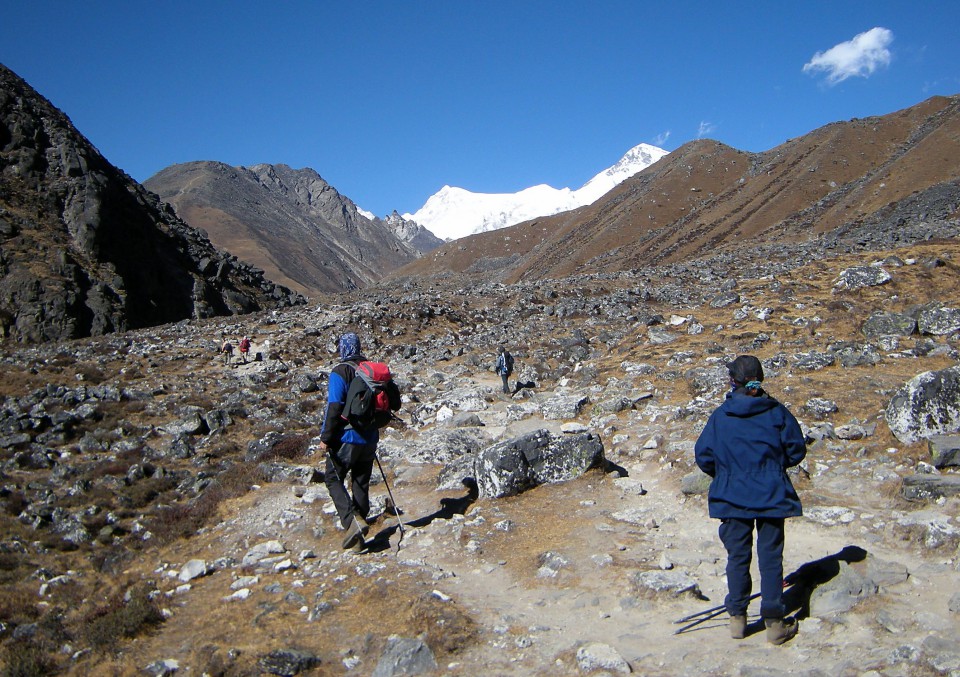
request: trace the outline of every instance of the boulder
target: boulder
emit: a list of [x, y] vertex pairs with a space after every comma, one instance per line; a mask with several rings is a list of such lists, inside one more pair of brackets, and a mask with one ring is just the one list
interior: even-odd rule
[[712, 298], [709, 304], [711, 308], [723, 308], [735, 303], [739, 303], [741, 299], [740, 295], [734, 291], [723, 291]]
[[949, 467], [956, 467], [960, 466], [960, 435], [935, 435], [928, 438], [928, 445], [931, 456], [931, 462], [936, 468], [941, 469]]
[[438, 669], [436, 660], [428, 645], [418, 638], [405, 638], [392, 635], [388, 640], [387, 646], [376, 667], [372, 673], [372, 677], [395, 677], [401, 675], [415, 675], [432, 673]]
[[877, 584], [866, 576], [862, 575], [846, 562], [839, 560], [839, 574], [814, 589], [810, 597], [810, 615], [818, 617], [846, 612], [862, 600], [877, 593], [878, 588]]
[[208, 432], [207, 424], [203, 416], [203, 412], [197, 407], [185, 407], [182, 413], [181, 418], [176, 421], [169, 423], [163, 427], [164, 432], [174, 436], [200, 434]]
[[321, 663], [320, 657], [304, 651], [296, 650], [274, 650], [260, 658], [259, 667], [264, 673], [286, 677], [292, 677], [315, 667]]
[[491, 446], [478, 454], [474, 464], [474, 471], [480, 495], [484, 497], [501, 497], [515, 495], [537, 485], [565, 481], [579, 476], [588, 470], [605, 463], [604, 449], [600, 438], [590, 433], [553, 435], [543, 428], [517, 438]]
[[803, 371], [816, 371], [832, 365], [836, 362], [836, 356], [832, 353], [824, 353], [816, 351], [812, 351], [808, 353], [802, 353], [795, 355], [795, 369]]
[[879, 266], [856, 266], [842, 271], [834, 285], [834, 290], [837, 291], [847, 290], [851, 291], [865, 287], [882, 285], [888, 282], [892, 279], [889, 273]]
[[861, 328], [863, 335], [868, 338], [876, 338], [882, 336], [909, 336], [914, 332], [917, 326], [917, 321], [911, 316], [899, 313], [879, 311], [872, 314], [864, 323]]
[[610, 645], [596, 642], [592, 642], [577, 649], [576, 655], [577, 663], [580, 670], [585, 673], [589, 673], [599, 670], [622, 674], [630, 674], [632, 671], [628, 662]]
[[953, 367], [938, 371], [923, 372], [906, 383], [904, 387], [896, 392], [886, 409], [886, 420], [891, 431], [901, 442], [908, 444], [937, 435], [955, 432], [960, 429], [960, 367]]
[[928, 307], [921, 310], [917, 319], [917, 326], [921, 334], [942, 335], [950, 334], [960, 330], [960, 309], [936, 306], [934, 307]]
[[960, 475], [944, 475], [916, 474], [904, 478], [901, 492], [904, 497], [911, 500], [936, 500], [940, 498], [960, 495]]

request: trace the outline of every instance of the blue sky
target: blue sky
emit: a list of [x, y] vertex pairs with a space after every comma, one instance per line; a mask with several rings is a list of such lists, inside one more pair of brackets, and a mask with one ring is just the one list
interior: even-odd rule
[[169, 164], [212, 159], [238, 166], [269, 162], [312, 168], [360, 206], [381, 216], [393, 210], [413, 212], [446, 183], [477, 192], [514, 192], [536, 184], [577, 188], [642, 141], [671, 150], [703, 135], [746, 151], [763, 151], [833, 121], [890, 113], [936, 95], [960, 94], [960, 2], [842, 2], [718, 2], [458, 0], [266, 2], [6, 0], [0, 23], [0, 60], [63, 111], [111, 162], [141, 182]]

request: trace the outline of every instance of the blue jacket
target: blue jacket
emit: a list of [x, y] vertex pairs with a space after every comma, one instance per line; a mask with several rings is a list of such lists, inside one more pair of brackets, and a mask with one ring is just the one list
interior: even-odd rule
[[[352, 363], [344, 362], [337, 365], [330, 373], [328, 381], [328, 401], [321, 433], [321, 439], [324, 443], [337, 447], [341, 443], [362, 445], [367, 444], [377, 444], [379, 440], [379, 430], [375, 428], [368, 430], [360, 431], [347, 426], [346, 420], [341, 417], [349, 388], [357, 369]], [[357, 362], [365, 360], [365, 356], [359, 355], [355, 358]]]
[[802, 515], [802, 508], [799, 498], [785, 470], [800, 463], [806, 455], [804, 436], [796, 419], [781, 403], [765, 394], [755, 398], [739, 390], [727, 394], [726, 399], [711, 415], [695, 446], [696, 464], [708, 475], [713, 477], [708, 496], [709, 515], [713, 518], [783, 518]]

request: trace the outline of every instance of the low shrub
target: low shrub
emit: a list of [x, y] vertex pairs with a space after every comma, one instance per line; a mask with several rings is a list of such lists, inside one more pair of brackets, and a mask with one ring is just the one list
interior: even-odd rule
[[0, 653], [0, 677], [43, 677], [57, 672], [56, 663], [48, 648], [37, 642], [26, 640], [16, 640], [6, 643]]
[[301, 458], [305, 456], [307, 452], [309, 443], [309, 438], [305, 435], [287, 435], [273, 446], [267, 454], [264, 454], [265, 457], [274, 457], [278, 459], [293, 460]]
[[237, 463], [214, 477], [200, 495], [190, 501], [160, 508], [149, 523], [149, 528], [157, 542], [166, 543], [179, 538], [189, 538], [215, 518], [220, 502], [246, 494], [253, 485], [264, 481], [263, 473], [253, 464]]
[[163, 622], [164, 618], [158, 605], [150, 596], [150, 585], [140, 583], [128, 589], [125, 595], [117, 595], [106, 605], [96, 610], [82, 619], [81, 636], [92, 648], [103, 651], [111, 651], [116, 649], [122, 641], [136, 636]]

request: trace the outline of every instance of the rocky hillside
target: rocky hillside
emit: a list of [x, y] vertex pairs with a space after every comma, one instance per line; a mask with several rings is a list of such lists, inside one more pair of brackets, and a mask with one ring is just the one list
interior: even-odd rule
[[146, 181], [145, 186], [173, 206], [184, 220], [207, 233], [214, 243], [263, 268], [270, 277], [305, 294], [344, 291], [358, 288], [380, 279], [384, 273], [414, 260], [424, 252], [441, 245], [441, 241], [421, 227], [397, 216], [386, 221], [368, 218], [359, 212], [355, 204], [336, 190], [311, 169], [294, 170], [285, 165], [262, 164], [249, 167], [234, 167], [216, 162], [191, 162], [166, 168]]
[[833, 123], [761, 154], [746, 153], [707, 139], [689, 143], [627, 181], [590, 206], [548, 218], [537, 219], [494, 233], [474, 235], [445, 246], [395, 274], [414, 278], [440, 274], [468, 275], [473, 280], [518, 281], [562, 276], [577, 272], [629, 270], [657, 264], [680, 262], [718, 252], [736, 253], [745, 243], [812, 242], [842, 231], [854, 239], [884, 237], [895, 241], [896, 231], [905, 224], [956, 215], [960, 206], [960, 97], [934, 97], [912, 108], [879, 117]]
[[[342, 297], [334, 304], [258, 313], [242, 319], [206, 319], [35, 348], [0, 347], [0, 660], [9, 674], [424, 675], [686, 674], [951, 674], [959, 671], [960, 480], [956, 438], [933, 436], [960, 428], [957, 361], [960, 353], [959, 221], [931, 217], [900, 228], [898, 247], [872, 249], [874, 240], [837, 237], [814, 255], [810, 246], [741, 249], [736, 256], [552, 280], [422, 290], [412, 283], [376, 299]], [[800, 618], [800, 635], [780, 648], [765, 643], [754, 601], [746, 640], [730, 640], [725, 617], [703, 613], [723, 603], [725, 557], [693, 461], [693, 443], [726, 389], [725, 360], [745, 351], [763, 359], [767, 389], [797, 415], [809, 440], [807, 458], [793, 474], [806, 514], [788, 522], [785, 556], [790, 610]], [[316, 440], [336, 338], [346, 328], [361, 333], [369, 355], [389, 360], [404, 393], [403, 423], [386, 430], [379, 453], [405, 528], [387, 508], [387, 487], [376, 479], [369, 548], [363, 553], [344, 552], [320, 472], [323, 461]], [[261, 359], [227, 366], [215, 353], [222, 336], [250, 333]], [[511, 347], [523, 387], [505, 396], [491, 367], [498, 343]]]
[[214, 247], [206, 237], [177, 218], [169, 208], [110, 163], [76, 130], [68, 118], [11, 71], [0, 65], [0, 311], [0, 329], [4, 338], [22, 342], [56, 341], [196, 318], [245, 313], [303, 302], [300, 296], [263, 278], [263, 272]]

